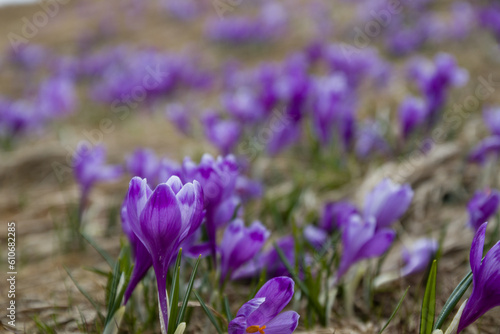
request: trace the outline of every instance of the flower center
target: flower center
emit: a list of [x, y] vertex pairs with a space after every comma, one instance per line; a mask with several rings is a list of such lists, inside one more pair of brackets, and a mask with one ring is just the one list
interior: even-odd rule
[[263, 326], [254, 325], [250, 326], [246, 329], [246, 333], [255, 333], [259, 332], [261, 334], [265, 334], [264, 329], [266, 328], [265, 324], [264, 326]]

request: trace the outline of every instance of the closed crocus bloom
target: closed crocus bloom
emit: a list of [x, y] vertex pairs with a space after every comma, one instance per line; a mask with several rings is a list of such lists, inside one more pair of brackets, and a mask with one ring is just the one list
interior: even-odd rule
[[372, 217], [374, 217], [377, 225], [377, 229], [388, 227], [402, 216], [407, 210], [413, 197], [413, 192], [409, 184], [400, 185], [393, 182], [387, 178], [382, 181], [366, 196], [364, 204], [364, 215], [365, 219]]
[[374, 120], [368, 120], [363, 123], [360, 129], [359, 129], [355, 147], [355, 152], [358, 158], [362, 159], [366, 159], [376, 153], [378, 153], [386, 155], [390, 154], [390, 148], [383, 135], [385, 133], [382, 129], [381, 125], [378, 121]]
[[467, 301], [460, 320], [457, 333], [459, 333], [464, 329], [474, 322], [489, 310], [500, 305], [500, 242], [497, 242], [488, 252], [482, 260], [487, 223], [484, 223], [477, 231], [471, 245], [470, 258], [470, 265], [472, 270], [473, 280], [473, 287], [471, 295]]
[[422, 238], [415, 242], [411, 249], [403, 249], [403, 259], [405, 264], [401, 271], [401, 276], [406, 276], [423, 271], [427, 268], [432, 258], [436, 252], [438, 248], [438, 242], [433, 239]]
[[216, 247], [216, 235], [217, 229], [225, 225], [232, 217], [237, 204], [238, 198], [235, 194], [238, 175], [238, 165], [234, 156], [219, 157], [215, 160], [210, 154], [204, 154], [198, 166], [188, 158], [184, 160], [182, 170], [185, 180], [197, 180], [202, 185], [204, 192], [204, 203], [206, 211], [206, 220], [205, 222], [209, 241], [212, 247], [212, 254], [215, 259]]
[[398, 110], [398, 115], [400, 127], [401, 135], [405, 139], [419, 126], [424, 123], [427, 113], [427, 108], [425, 103], [422, 99], [412, 96], [407, 96], [403, 101], [400, 106]]
[[165, 183], [159, 184], [154, 191], [150, 190], [146, 180], [136, 177], [131, 180], [126, 200], [126, 209], [131, 229], [144, 245], [151, 256], [157, 280], [159, 300], [161, 313], [162, 333], [168, 326], [168, 302], [166, 292], [166, 283], [167, 271], [172, 259], [178, 251], [181, 243], [188, 237], [194, 233], [201, 223], [203, 216], [203, 192], [200, 185], [197, 181], [183, 185], [178, 176], [173, 176]]
[[229, 323], [228, 330], [228, 334], [244, 334], [248, 333], [273, 334], [288, 334], [293, 332], [298, 325], [299, 315], [293, 311], [287, 311], [280, 314], [284, 307], [289, 303], [293, 296], [294, 292], [294, 281], [288, 277], [277, 277], [270, 280], [262, 286], [253, 299], [244, 304], [239, 310], [235, 318]]
[[486, 108], [483, 112], [483, 117], [485, 125], [487, 126], [492, 135], [499, 136], [500, 136], [500, 107], [496, 106], [498, 107], [494, 107]]
[[232, 273], [250, 260], [260, 251], [271, 233], [259, 222], [255, 221], [249, 228], [245, 227], [244, 223], [241, 219], [237, 219], [228, 225], [225, 231], [220, 245], [218, 248], [221, 255], [221, 283], [231, 271]]
[[338, 229], [342, 227], [348, 220], [350, 215], [359, 213], [355, 205], [348, 201], [340, 201], [328, 203], [324, 206], [322, 215], [320, 221], [319, 226], [323, 229], [331, 233], [334, 229]]
[[492, 136], [484, 139], [477, 145], [470, 152], [468, 157], [469, 161], [480, 164], [484, 164], [488, 159], [489, 157], [498, 158], [500, 151], [500, 136]]
[[304, 237], [307, 241], [310, 244], [315, 248], [319, 250], [321, 250], [323, 247], [328, 237], [328, 235], [326, 231], [313, 225], [307, 225], [304, 229], [303, 231]]
[[500, 191], [487, 189], [483, 190], [476, 191], [474, 195], [467, 205], [467, 208], [469, 216], [468, 225], [472, 228], [477, 231], [479, 227], [498, 211], [498, 209], [500, 202]]
[[41, 113], [49, 117], [67, 115], [75, 110], [77, 102], [76, 90], [74, 81], [70, 77], [64, 76], [57, 76], [43, 81], [39, 88], [37, 105]]
[[379, 256], [383, 254], [391, 245], [395, 237], [395, 231], [388, 229], [383, 229], [377, 230], [377, 225], [373, 217], [364, 220], [358, 215], [351, 215], [349, 220], [343, 227], [342, 236], [343, 252], [337, 274], [338, 281], [349, 269], [352, 265], [362, 260]]

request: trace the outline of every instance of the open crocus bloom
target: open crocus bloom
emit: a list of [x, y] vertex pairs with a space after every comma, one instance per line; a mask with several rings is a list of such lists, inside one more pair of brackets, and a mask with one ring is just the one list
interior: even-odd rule
[[464, 309], [460, 320], [457, 333], [459, 333], [464, 329], [474, 322], [489, 310], [500, 305], [500, 241], [495, 244], [486, 255], [482, 261], [482, 257], [487, 223], [484, 223], [477, 231], [475, 236], [472, 242], [470, 254], [470, 261], [473, 277], [473, 289]]
[[239, 310], [235, 318], [229, 323], [228, 332], [230, 334], [261, 333], [259, 334], [288, 334], [293, 332], [297, 328], [299, 316], [295, 311], [287, 311], [280, 314], [283, 309], [290, 301], [294, 293], [294, 281], [288, 277], [283, 277], [274, 278], [265, 283], [255, 296], [255, 297], [243, 305]]
[[197, 181], [183, 185], [178, 176], [171, 176], [166, 183], [159, 184], [153, 192], [149, 187], [146, 180], [136, 177], [131, 180], [126, 200], [126, 210], [129, 221], [130, 228], [150, 253], [157, 280], [159, 300], [161, 313], [162, 333], [168, 326], [168, 304], [166, 292], [166, 286], [167, 270], [172, 259], [178, 251], [181, 243], [197, 230], [203, 218], [203, 192], [200, 185]]
[[474, 195], [467, 205], [467, 208], [469, 215], [468, 225], [476, 231], [477, 231], [479, 227], [498, 211], [498, 209], [500, 202], [500, 191], [487, 189], [483, 190], [476, 191]]

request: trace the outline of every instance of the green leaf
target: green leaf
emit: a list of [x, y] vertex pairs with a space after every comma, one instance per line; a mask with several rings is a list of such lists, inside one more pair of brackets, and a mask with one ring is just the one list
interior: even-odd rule
[[215, 328], [218, 334], [222, 334], [222, 331], [218, 323], [213, 314], [208, 308], [201, 298], [195, 290], [193, 290], [193, 291], [201, 306], [207, 316]]
[[427, 281], [421, 312], [420, 330], [420, 334], [431, 334], [433, 330], [435, 312], [436, 304], [436, 290], [437, 268], [437, 262], [435, 259], [432, 264], [430, 272]]
[[317, 314], [321, 324], [326, 324], [326, 319], [324, 311], [322, 307], [317, 300], [312, 297], [307, 287], [304, 283], [298, 276], [296, 272], [293, 269], [280, 247], [274, 242], [274, 246], [280, 258], [296, 283], [308, 300], [314, 309]]
[[[172, 286], [173, 293], [171, 295], [172, 297], [170, 301], [171, 303], [169, 315], [169, 319], [172, 319], [169, 322], [167, 333], [174, 333], [177, 327], [177, 323], [176, 323], [175, 319], [177, 319], [179, 308], [178, 302], [179, 298], [179, 281], [180, 267], [176, 267], [174, 279]], [[180, 251], [179, 254], [181, 253]]]
[[183, 301], [179, 312], [179, 316], [177, 320], [177, 326], [182, 322], [184, 321], [184, 317], [187, 309], [189, 299], [194, 283], [195, 276], [198, 268], [198, 266], [201, 260], [201, 255], [200, 255], [197, 260], [192, 271], [190, 278]]
[[385, 329], [386, 329], [397, 313], [405, 298], [410, 287], [409, 285], [400, 299], [395, 309], [394, 310], [386, 323], [378, 333], [378, 334], [382, 334]]
[[[178, 254], [176, 260], [174, 268], [174, 272], [172, 278], [171, 288], [169, 296], [173, 296], [174, 292], [175, 282], [177, 276], [177, 271], [180, 270], [180, 266], [182, 253], [182, 248], [179, 248]], [[172, 300], [170, 300], [170, 302], [169, 307], [172, 308]]]
[[224, 308], [226, 313], [227, 321], [230, 322], [233, 318], [231, 313], [228, 299], [226, 295], [224, 295]]
[[471, 284], [473, 279], [471, 270], [461, 281], [454, 290], [444, 305], [442, 311], [438, 316], [435, 324], [433, 329], [441, 329], [442, 326], [447, 317], [451, 314], [453, 310], [458, 303], [461, 298], [467, 290]]

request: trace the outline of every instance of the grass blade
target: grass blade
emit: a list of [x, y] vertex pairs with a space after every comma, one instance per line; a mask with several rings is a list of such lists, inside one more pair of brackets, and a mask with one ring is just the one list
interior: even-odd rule
[[400, 299], [396, 307], [389, 318], [386, 323], [378, 333], [378, 334], [382, 334], [384, 330], [388, 327], [390, 323], [393, 319], [394, 317], [397, 313], [405, 298], [410, 287], [409, 285]]
[[198, 300], [202, 308], [209, 319], [212, 323], [216, 330], [218, 334], [222, 334], [222, 331], [218, 323], [213, 314], [208, 308], [201, 298], [195, 290], [193, 290], [193, 292]]
[[68, 275], [75, 285], [79, 291], [92, 305], [96, 310], [98, 315], [101, 320], [104, 320], [104, 318], [100, 311], [99, 310], [99, 306], [92, 298], [78, 283], [71, 274], [69, 270], [66, 266], [63, 266]]
[[470, 270], [469, 272], [456, 287], [444, 305], [442, 310], [438, 316], [435, 324], [433, 329], [440, 329], [444, 323], [446, 319], [453, 310], [458, 303], [461, 298], [470, 286], [472, 282], [472, 273]]
[[175, 319], [177, 319], [179, 308], [178, 302], [179, 296], [179, 281], [180, 267], [177, 267], [175, 273], [174, 281], [172, 285], [173, 285], [173, 291], [171, 300], [171, 304], [169, 316], [170, 321], [168, 326], [167, 333], [174, 333], [177, 327], [177, 323], [176, 323]]
[[106, 261], [112, 269], [115, 265], [115, 262], [111, 256], [94, 241], [90, 236], [85, 233], [81, 232], [82, 237], [102, 256]]
[[184, 317], [187, 309], [188, 303], [190, 296], [194, 283], [194, 281], [199, 264], [201, 260], [201, 255], [200, 255], [197, 260], [193, 268], [188, 284], [184, 298], [180, 309], [179, 314], [177, 321], [177, 325], [184, 321]]
[[[180, 270], [180, 266], [182, 253], [182, 248], [180, 248], [177, 256], [174, 268], [174, 272], [172, 278], [171, 288], [169, 296], [173, 296], [174, 293], [175, 281], [177, 279], [178, 275], [177, 276], [177, 271]], [[172, 300], [170, 300], [170, 306], [169, 304], [170, 310], [172, 307]]]
[[427, 281], [421, 312], [420, 330], [420, 334], [431, 334], [433, 330], [436, 304], [436, 290], [437, 268], [437, 262], [435, 259], [432, 264], [430, 272]]
[[321, 324], [325, 324], [326, 320], [323, 308], [321, 306], [317, 300], [312, 297], [307, 287], [304, 283], [298, 276], [296, 272], [293, 269], [280, 247], [274, 242], [274, 246], [280, 258], [296, 283], [311, 304], [315, 310], [320, 320]]
[[229, 323], [233, 318], [230, 310], [229, 303], [227, 296], [225, 294], [224, 299], [224, 306], [226, 314], [227, 320]]

